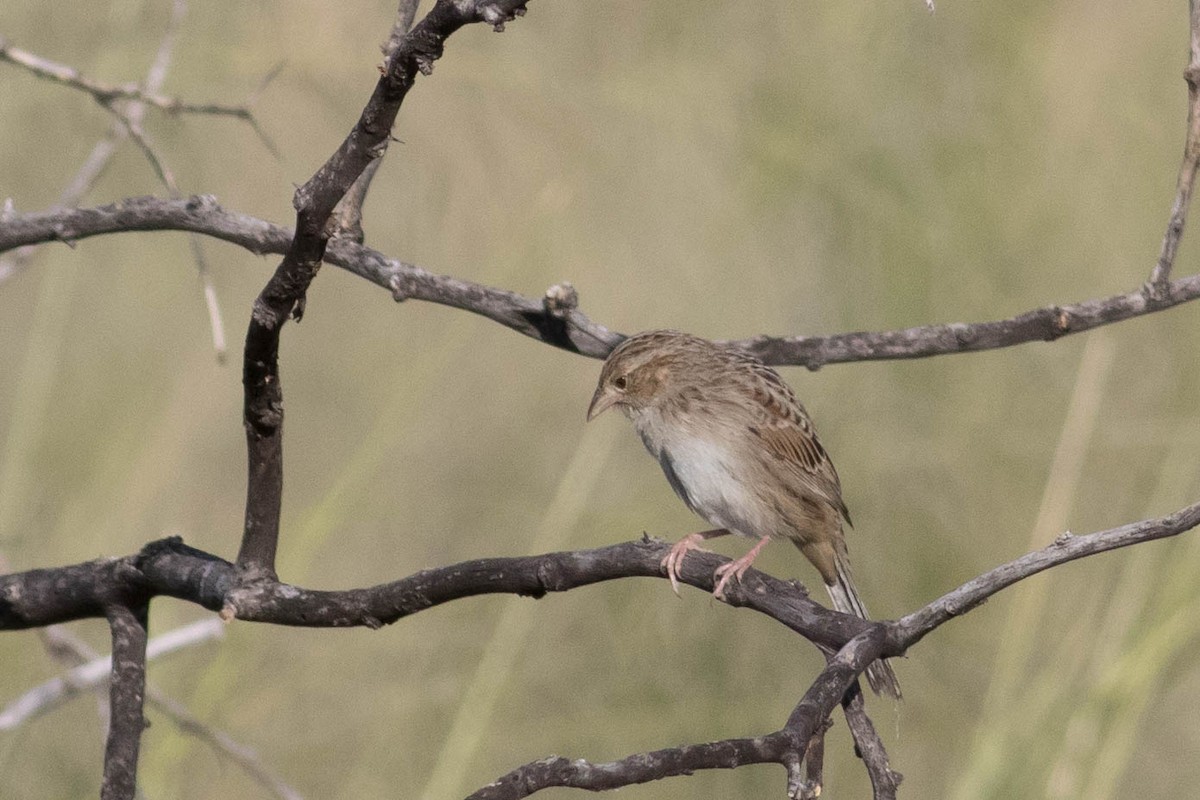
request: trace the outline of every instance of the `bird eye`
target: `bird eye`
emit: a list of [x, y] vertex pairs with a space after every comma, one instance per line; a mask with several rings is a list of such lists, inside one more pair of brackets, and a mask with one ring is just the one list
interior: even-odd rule
[[614, 381], [614, 385], [617, 389], [622, 390], [626, 390], [628, 383], [628, 378], [625, 374], [617, 377]]

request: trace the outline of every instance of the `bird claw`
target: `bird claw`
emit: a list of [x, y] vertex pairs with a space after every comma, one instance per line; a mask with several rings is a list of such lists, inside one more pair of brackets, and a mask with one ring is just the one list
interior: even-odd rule
[[765, 536], [744, 556], [718, 566], [714, 572], [714, 578], [720, 578], [713, 590], [713, 596], [719, 600], [725, 601], [725, 587], [732, 582], [740, 583], [744, 575], [749, 569], [768, 540]]
[[674, 544], [669, 552], [661, 561], [661, 565], [665, 570], [674, 592], [677, 596], [681, 596], [679, 589], [679, 573], [683, 559], [689, 551], [712, 552], [706, 548], [701, 547], [698, 543], [706, 538], [700, 534], [689, 534]]
[[725, 587], [731, 582], [740, 583], [742, 576], [749, 567], [749, 563], [742, 565], [737, 560], [720, 565], [714, 572], [714, 577], [719, 579], [713, 591], [713, 597], [725, 602]]

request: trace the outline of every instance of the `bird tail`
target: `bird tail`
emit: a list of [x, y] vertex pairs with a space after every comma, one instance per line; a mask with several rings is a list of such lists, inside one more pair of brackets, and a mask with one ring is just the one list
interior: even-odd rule
[[[864, 620], [870, 619], [855, 587], [848, 560], [843, 548], [836, 548], [836, 582], [825, 585], [835, 609], [841, 612], [853, 615]], [[887, 660], [879, 659], [867, 667], [866, 674], [871, 689], [878, 695], [901, 699], [901, 692], [897, 677]]]

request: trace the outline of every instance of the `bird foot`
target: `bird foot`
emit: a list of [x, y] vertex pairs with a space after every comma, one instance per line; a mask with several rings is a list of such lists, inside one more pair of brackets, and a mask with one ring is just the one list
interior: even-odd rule
[[719, 600], [725, 601], [725, 588], [732, 582], [740, 583], [745, 573], [751, 566], [769, 539], [763, 537], [746, 555], [727, 563], [720, 565], [714, 572], [714, 578], [719, 579], [713, 591], [713, 596]]
[[699, 543], [710, 537], [705, 535], [708, 532], [689, 534], [674, 544], [671, 549], [661, 562], [675, 594], [679, 597], [679, 572], [681, 568], [683, 559], [689, 551], [712, 552], [706, 548], [702, 547]]
[[724, 601], [726, 599], [724, 594], [725, 588], [730, 582], [740, 583], [741, 579], [745, 572], [750, 566], [753, 559], [748, 560], [744, 557], [734, 561], [723, 564], [714, 571], [714, 578], [719, 579], [713, 590], [713, 595], [716, 599]]

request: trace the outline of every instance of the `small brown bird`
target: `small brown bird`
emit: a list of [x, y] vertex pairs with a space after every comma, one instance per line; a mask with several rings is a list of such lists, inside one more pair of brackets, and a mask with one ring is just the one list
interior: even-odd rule
[[[853, 583], [841, 521], [850, 522], [837, 473], [817, 436], [807, 412], [778, 373], [748, 353], [681, 332], [660, 329], [636, 334], [616, 347], [605, 362], [588, 411], [588, 421], [615, 405], [630, 418], [648, 451], [658, 460], [670, 484], [688, 507], [717, 529], [688, 535], [674, 545], [662, 563], [677, 593], [679, 568], [688, 550], [701, 549], [702, 540], [732, 533], [759, 540], [746, 555], [716, 569], [714, 596], [722, 599], [726, 585], [741, 578], [770, 538], [790, 539], [819, 571], [836, 610], [865, 619], [869, 618]], [[881, 659], [870, 666], [866, 673], [873, 691], [899, 699], [901, 692], [891, 665]]]

